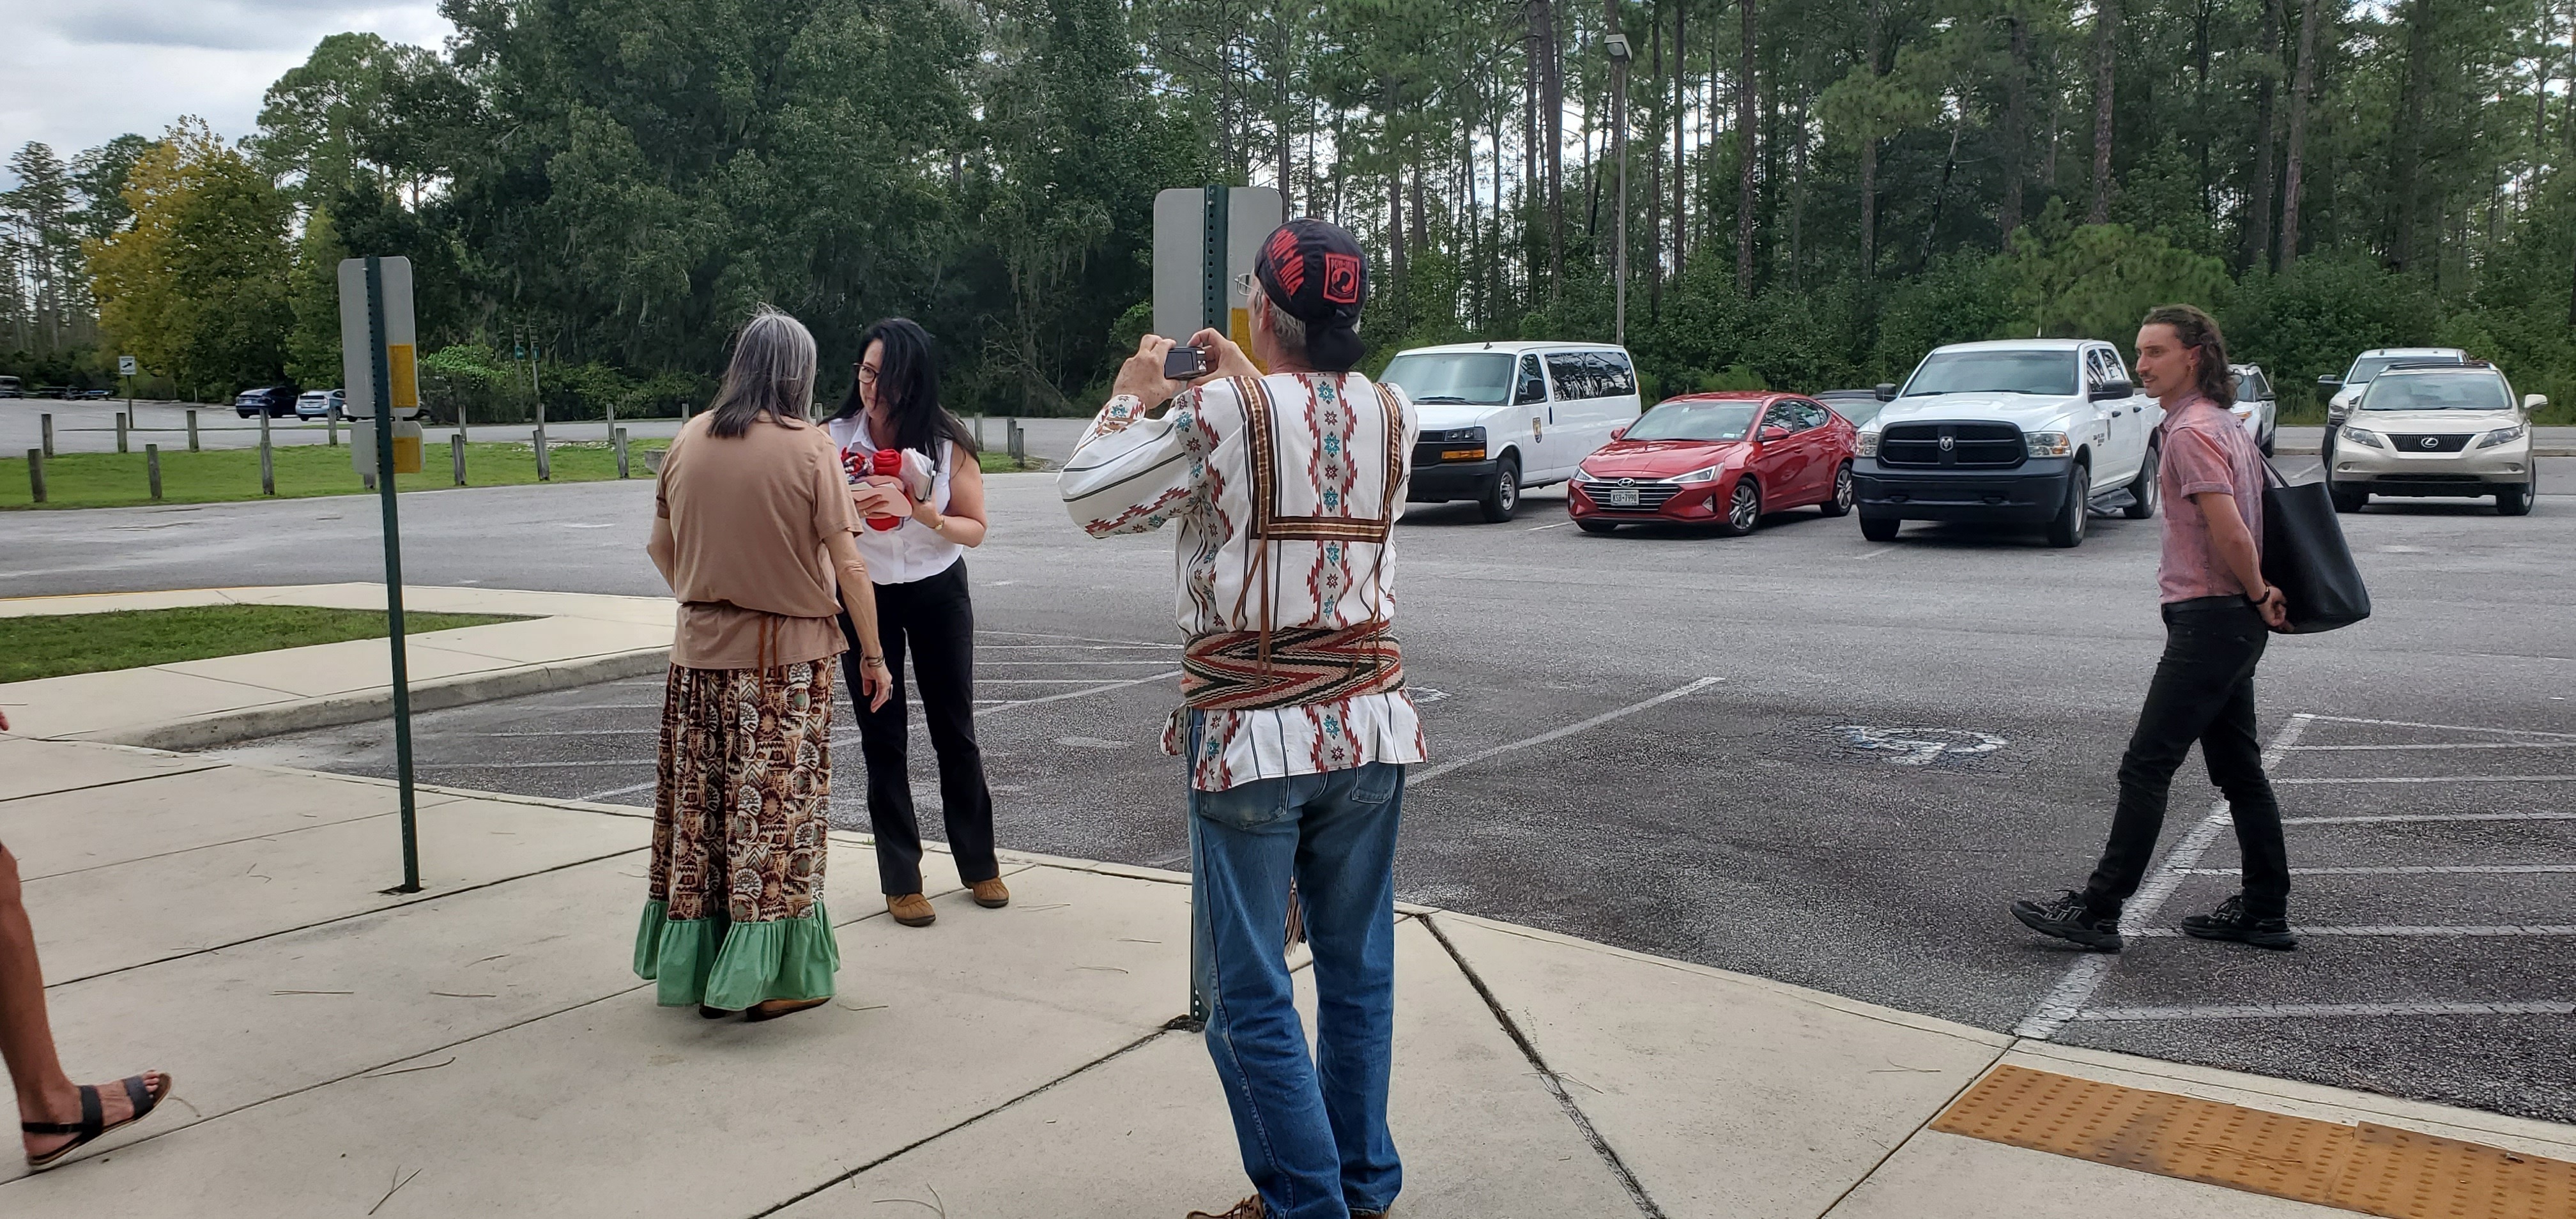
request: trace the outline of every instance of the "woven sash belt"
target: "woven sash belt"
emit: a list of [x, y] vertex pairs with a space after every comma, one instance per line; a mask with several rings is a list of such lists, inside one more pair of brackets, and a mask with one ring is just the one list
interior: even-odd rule
[[1312, 705], [1401, 690], [1405, 683], [1399, 643], [1380, 622], [1341, 628], [1281, 628], [1270, 633], [1265, 659], [1262, 633], [1256, 631], [1213, 633], [1195, 638], [1186, 645], [1182, 685], [1185, 707], [1198, 710], [1247, 711]]

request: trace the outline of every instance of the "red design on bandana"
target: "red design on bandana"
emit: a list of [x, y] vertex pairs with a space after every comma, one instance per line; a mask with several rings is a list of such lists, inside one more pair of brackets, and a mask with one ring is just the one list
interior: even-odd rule
[[1324, 272], [1323, 295], [1327, 302], [1339, 305], [1350, 305], [1358, 303], [1361, 266], [1357, 256], [1327, 252], [1324, 256]]
[[1264, 252], [1264, 257], [1272, 266], [1274, 275], [1284, 293], [1294, 296], [1302, 285], [1305, 269], [1304, 260], [1298, 252], [1296, 235], [1290, 230], [1283, 228], [1274, 233]]

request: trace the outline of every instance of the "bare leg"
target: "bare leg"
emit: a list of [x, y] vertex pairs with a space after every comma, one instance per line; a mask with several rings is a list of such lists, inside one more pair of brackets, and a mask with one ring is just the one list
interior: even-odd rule
[[[0, 845], [0, 1059], [4, 1059], [14, 1087], [22, 1122], [78, 1122], [82, 1116], [78, 1089], [61, 1067], [50, 1033], [41, 973], [15, 858]], [[122, 1088], [104, 1085], [100, 1090], [104, 1121], [112, 1125], [131, 1117], [133, 1107]], [[26, 1134], [22, 1136], [29, 1157], [45, 1154], [71, 1141], [74, 1135]], [[157, 1093], [166, 1091], [168, 1081], [157, 1072], [146, 1072], [146, 1083]]]

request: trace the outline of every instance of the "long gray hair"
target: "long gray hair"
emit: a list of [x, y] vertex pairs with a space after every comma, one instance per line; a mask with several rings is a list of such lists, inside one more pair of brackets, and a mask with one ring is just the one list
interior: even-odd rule
[[817, 346], [806, 326], [788, 314], [762, 304], [736, 335], [733, 355], [710, 411], [709, 434], [733, 438], [742, 435], [756, 418], [765, 413], [781, 426], [800, 427], [809, 421], [817, 370]]

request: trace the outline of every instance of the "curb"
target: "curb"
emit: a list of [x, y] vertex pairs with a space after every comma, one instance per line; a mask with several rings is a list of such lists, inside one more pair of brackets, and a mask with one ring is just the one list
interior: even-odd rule
[[[393, 701], [390, 687], [275, 703], [159, 724], [74, 735], [63, 739], [182, 752], [206, 749], [276, 734], [347, 725], [390, 716]], [[525, 665], [412, 684], [410, 706], [417, 713], [661, 672], [668, 667], [670, 648], [652, 648], [560, 662]]]

